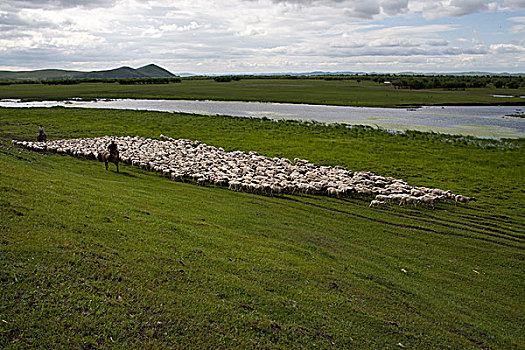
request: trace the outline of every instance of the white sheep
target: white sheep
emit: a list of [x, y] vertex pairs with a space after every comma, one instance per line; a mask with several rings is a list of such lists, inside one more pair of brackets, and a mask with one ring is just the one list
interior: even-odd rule
[[456, 206], [458, 202], [462, 203], [469, 204], [470, 201], [474, 201], [478, 200], [474, 197], [469, 197], [461, 195], [455, 195], [454, 200], [455, 200], [455, 204]]
[[420, 202], [420, 198], [419, 197], [411, 196], [405, 196], [401, 198], [399, 205], [402, 206], [413, 204], [415, 208]]
[[387, 203], [392, 201], [392, 197], [391, 196], [382, 194], [377, 194], [375, 198], [376, 200], [381, 201]]
[[386, 203], [386, 202], [378, 200], [372, 200], [369, 205], [369, 207], [380, 206], [385, 205]]
[[448, 191], [423, 187], [411, 187], [401, 179], [379, 176], [371, 172], [355, 172], [339, 166], [318, 166], [303, 159], [295, 158], [293, 162], [285, 158], [267, 158], [255, 152], [246, 153], [239, 151], [227, 152], [222, 148], [218, 148], [198, 141], [170, 138], [161, 134], [162, 141], [149, 138], [133, 137], [129, 136], [117, 138], [108, 136], [91, 139], [51, 140], [45, 144], [23, 141], [13, 141], [13, 145], [18, 145], [39, 151], [43, 150], [99, 159], [111, 139], [118, 143], [122, 162], [160, 173], [176, 181], [191, 179], [199, 184], [228, 185], [231, 190], [274, 195], [286, 193], [324, 194], [336, 197], [357, 195], [365, 197], [375, 196], [376, 201], [386, 203], [399, 201], [400, 205], [425, 203], [431, 205], [437, 200], [427, 196], [442, 196], [438, 198], [454, 198], [455, 202], [466, 203], [473, 199], [463, 196], [455, 195]]
[[436, 202], [445, 198], [445, 196], [437, 196], [429, 194], [425, 194], [424, 196], [420, 197], [420, 199], [421, 203], [422, 203], [433, 208], [434, 208]]

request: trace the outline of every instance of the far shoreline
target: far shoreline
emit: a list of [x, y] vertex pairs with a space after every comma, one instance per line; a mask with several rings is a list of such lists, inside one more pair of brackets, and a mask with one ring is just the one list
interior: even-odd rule
[[[486, 139], [525, 139], [524, 125], [520, 119], [508, 115], [521, 114], [523, 109], [510, 106], [440, 106], [423, 106], [422, 110], [415, 108], [395, 108], [338, 106], [306, 104], [267, 103], [269, 107], [259, 106], [257, 101], [217, 101], [213, 100], [149, 99], [91, 99], [37, 100], [19, 103], [16, 99], [0, 100], [0, 109], [76, 109], [93, 110], [151, 112], [206, 116], [215, 116], [283, 121], [300, 121], [306, 123], [334, 125], [338, 124], [350, 126], [362, 125], [394, 132], [405, 132], [409, 130], [430, 133], [469, 136]], [[182, 102], [179, 106], [178, 101]]]
[[140, 97], [120, 96], [108, 96], [93, 97], [78, 97], [64, 98], [60, 97], [50, 98], [1, 98], [0, 102], [5, 101], [14, 101], [22, 103], [29, 102], [62, 102], [67, 103], [68, 101], [83, 102], [112, 101], [111, 100], [164, 100], [179, 101], [201, 101], [224, 102], [234, 102], [280, 104], [293, 104], [302, 105], [347, 107], [366, 108], [397, 108], [401, 109], [406, 108], [439, 107], [465, 106], [463, 107], [474, 106], [481, 107], [485, 106], [490, 107], [521, 106], [525, 106], [525, 97], [523, 101], [493, 102], [484, 103], [478, 102], [469, 103], [465, 102], [449, 102], [433, 104], [434, 103], [422, 104], [403, 104], [385, 105], [330, 103], [303, 102], [294, 100], [274, 100], [252, 99], [238, 99], [216, 98], [193, 98], [181, 97], [163, 96], [147, 97], [149, 96]]

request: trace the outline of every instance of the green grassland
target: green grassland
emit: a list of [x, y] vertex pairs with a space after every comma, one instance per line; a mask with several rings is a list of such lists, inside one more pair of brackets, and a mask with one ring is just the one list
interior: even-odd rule
[[[0, 99], [12, 98], [27, 99], [107, 98], [183, 99], [278, 102], [379, 107], [400, 107], [424, 105], [459, 105], [519, 104], [525, 104], [525, 99], [518, 97], [525, 94], [524, 89], [507, 89], [485, 88], [454, 91], [440, 90], [411, 90], [395, 89], [391, 86], [364, 80], [360, 82], [353, 80], [329, 81], [318, 79], [248, 79], [226, 83], [215, 82], [211, 79], [183, 79], [182, 83], [172, 84], [122, 85], [115, 83], [84, 83], [73, 85], [20, 84], [0, 86]], [[495, 94], [509, 94], [517, 97], [502, 98], [491, 97]]]
[[[495, 141], [413, 132], [396, 135], [368, 128], [256, 119], [149, 112], [53, 108], [49, 109], [4, 109], [0, 109], [0, 349], [54, 348], [131, 349], [213, 348], [462, 349], [521, 349], [525, 343], [523, 328], [525, 311], [524, 254], [525, 243], [524, 140]], [[162, 133], [170, 137], [195, 139], [230, 150], [256, 151], [263, 155], [307, 159], [317, 164], [336, 165], [402, 178], [414, 185], [442, 188], [479, 198], [469, 206], [440, 203], [435, 209], [390, 207], [370, 209], [365, 199], [316, 196], [294, 196], [270, 197], [230, 191], [224, 188], [175, 182], [131, 166], [122, 166], [120, 173], [105, 170], [102, 163], [55, 154], [37, 153], [11, 146], [10, 139], [35, 139], [38, 124], [43, 124], [51, 139], [119, 135], [136, 135], [156, 138]]]

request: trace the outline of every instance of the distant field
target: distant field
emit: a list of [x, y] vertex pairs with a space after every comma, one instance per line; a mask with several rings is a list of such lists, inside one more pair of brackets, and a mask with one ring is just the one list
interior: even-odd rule
[[212, 80], [195, 80], [183, 79], [182, 83], [150, 85], [122, 85], [115, 83], [85, 83], [74, 85], [53, 85], [27, 84], [0, 86], [0, 99], [12, 98], [27, 99], [65, 99], [78, 97], [85, 98], [120, 98], [230, 100], [321, 104], [382, 107], [422, 105], [467, 104], [525, 104], [525, 99], [519, 97], [507, 98], [492, 97], [492, 95], [511, 95], [516, 96], [525, 95], [524, 89], [469, 89], [456, 91], [432, 90], [407, 90], [395, 89], [391, 86], [370, 81], [358, 82], [354, 80], [332, 81], [309, 79], [248, 79], [223, 83]]
[[[0, 109], [0, 349], [55, 348], [106, 348], [193, 349], [218, 348], [459, 349], [521, 349], [525, 343], [522, 318], [525, 313], [525, 227], [524, 192], [525, 140], [494, 141], [412, 132], [398, 136], [379, 130], [300, 122], [148, 112], [54, 108], [48, 109]], [[392, 207], [371, 210], [366, 199], [309, 196], [268, 197], [230, 191], [224, 188], [175, 182], [131, 166], [121, 166], [121, 172], [105, 171], [102, 163], [53, 154], [35, 153], [11, 146], [10, 139], [34, 139], [40, 123], [52, 139], [120, 135], [134, 135], [157, 138], [162, 133], [173, 138], [189, 138], [231, 150], [256, 151], [263, 155], [307, 159], [317, 164], [336, 165], [402, 178], [413, 185], [443, 188], [479, 198], [469, 206], [440, 203], [435, 210]]]

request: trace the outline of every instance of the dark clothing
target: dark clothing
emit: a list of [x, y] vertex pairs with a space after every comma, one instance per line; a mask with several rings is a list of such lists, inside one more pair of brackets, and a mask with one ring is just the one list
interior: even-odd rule
[[37, 137], [37, 141], [40, 142], [45, 142], [47, 140], [47, 136], [44, 132], [44, 130], [43, 126], [40, 126], [38, 130], [39, 132]]
[[46, 134], [42, 132], [43, 133], [39, 133], [39, 135], [37, 137], [37, 141], [40, 142], [45, 142], [47, 140], [47, 136]]
[[110, 145], [109, 143], [108, 149], [111, 154], [116, 154], [114, 153], [118, 152], [117, 144], [115, 143], [111, 143]]

